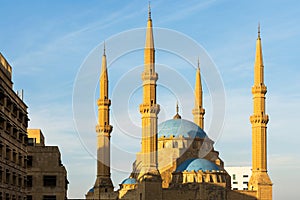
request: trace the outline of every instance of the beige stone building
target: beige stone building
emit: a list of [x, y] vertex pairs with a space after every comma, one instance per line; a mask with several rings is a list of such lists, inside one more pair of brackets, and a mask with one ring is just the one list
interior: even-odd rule
[[67, 172], [61, 161], [61, 155], [58, 146], [45, 146], [45, 140], [44, 135], [40, 129], [28, 129], [27, 164], [27, 200], [63, 200], [67, 199], [67, 189], [68, 183], [67, 176]]
[[250, 118], [252, 126], [252, 171], [247, 190], [231, 190], [231, 178], [224, 168], [224, 163], [219, 154], [214, 148], [214, 142], [209, 138], [209, 134], [204, 131], [204, 114], [200, 68], [199, 61], [196, 72], [194, 109], [191, 111], [194, 117], [193, 122], [182, 118], [178, 112], [173, 118], [158, 125], [157, 120], [160, 108], [156, 98], [156, 82], [158, 78], [155, 68], [155, 53], [151, 14], [149, 7], [149, 15], [147, 24], [144, 54], [144, 70], [142, 74], [143, 88], [143, 95], [140, 110], [142, 121], [142, 132], [141, 151], [137, 153], [132, 172], [120, 185], [119, 190], [114, 191], [111, 179], [110, 168], [110, 140], [112, 129], [109, 120], [109, 109], [111, 102], [108, 96], [108, 77], [105, 51], [102, 60], [102, 70], [100, 80], [100, 97], [98, 101], [98, 123], [96, 127], [97, 137], [97, 175], [95, 185], [86, 193], [86, 199], [104, 199], [149, 200], [172, 200], [176, 199], [185, 200], [272, 200], [272, 183], [267, 173], [266, 128], [268, 117], [265, 110], [265, 101], [266, 87], [264, 83], [264, 69], [262, 57], [261, 39], [259, 29], [256, 47], [256, 54], [254, 68], [254, 84], [252, 88], [253, 98], [253, 114]]
[[12, 72], [12, 68], [0, 52], [0, 199], [11, 200], [23, 200], [26, 196], [25, 190], [26, 170], [26, 150], [27, 134], [26, 132], [28, 124], [27, 107], [21, 98], [13, 91]]

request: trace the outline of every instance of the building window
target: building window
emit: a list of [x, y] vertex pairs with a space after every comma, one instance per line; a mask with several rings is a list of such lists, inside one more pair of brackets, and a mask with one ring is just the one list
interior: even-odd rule
[[233, 182], [233, 184], [238, 184], [238, 182]]
[[10, 173], [8, 169], [6, 169], [6, 184], [9, 184], [10, 182]]
[[3, 144], [1, 140], [0, 142], [0, 157], [2, 157], [3, 151]]
[[0, 91], [0, 105], [4, 106], [5, 99], [5, 95], [3, 91]]
[[35, 138], [28, 138], [27, 143], [28, 146], [34, 146], [35, 142]]
[[216, 176], [218, 184], [220, 182], [222, 182], [220, 176], [218, 175]]
[[17, 177], [15, 172], [13, 172], [12, 181], [13, 179], [12, 183], [15, 187], [17, 183]]
[[212, 176], [210, 174], [209, 178], [210, 176], [210, 182], [213, 183], [214, 182]]
[[243, 175], [243, 178], [248, 178], [248, 175]]
[[56, 176], [43, 176], [43, 183], [45, 187], [55, 187], [56, 185]]
[[18, 161], [20, 166], [22, 167], [22, 158], [23, 160], [22, 154], [19, 154], [18, 158], [19, 156], [19, 161]]
[[5, 119], [1, 117], [0, 118], [0, 126], [1, 130], [4, 130], [5, 124]]
[[32, 200], [32, 195], [27, 195], [27, 200]]
[[21, 187], [22, 187], [22, 178], [20, 174], [18, 176], [18, 186]]
[[32, 167], [33, 159], [33, 157], [31, 156], [27, 156], [27, 167], [30, 167], [28, 168]]
[[[0, 185], [2, 185], [3, 175], [3, 170], [1, 166], [0, 167]], [[1, 197], [2, 199], [2, 194]]]
[[242, 183], [248, 185], [248, 182], [244, 182]]
[[10, 160], [11, 156], [11, 151], [7, 145], [6, 150], [6, 159], [9, 160]]
[[11, 126], [7, 121], [6, 123], [6, 127], [5, 131], [9, 134], [11, 134]]
[[238, 190], [238, 188], [233, 188], [233, 190]]
[[44, 195], [43, 198], [43, 200], [56, 200], [56, 196], [54, 195]]
[[232, 176], [233, 180], [236, 180], [236, 175], [234, 173]]
[[16, 150], [13, 150], [13, 162], [17, 163], [17, 154]]
[[28, 187], [32, 187], [33, 183], [33, 179], [32, 176], [27, 176], [26, 180], [27, 180], [26, 186]]
[[243, 188], [243, 190], [248, 190], [248, 188]]

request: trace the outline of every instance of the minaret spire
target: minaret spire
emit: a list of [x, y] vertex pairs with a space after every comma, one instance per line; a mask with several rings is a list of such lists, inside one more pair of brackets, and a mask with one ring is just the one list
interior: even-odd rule
[[102, 66], [100, 78], [100, 96], [97, 101], [98, 109], [98, 124], [96, 125], [97, 139], [97, 177], [94, 188], [94, 195], [98, 197], [102, 193], [109, 191], [113, 191], [113, 186], [110, 175], [110, 139], [112, 130], [112, 126], [110, 124], [109, 109], [111, 102], [108, 96], [108, 84], [107, 63], [105, 51], [105, 43], [104, 45], [102, 60]]
[[257, 193], [264, 195], [260, 199], [272, 199], [272, 183], [267, 173], [267, 124], [269, 119], [266, 113], [265, 104], [265, 95], [267, 91], [264, 81], [264, 68], [262, 50], [260, 34], [260, 24], [258, 27], [258, 37], [256, 43], [256, 52], [254, 68], [254, 84], [252, 88], [253, 100], [253, 115], [249, 118], [252, 125], [252, 175], [249, 182], [249, 190], [265, 190], [262, 192]]
[[145, 48], [144, 57], [144, 62], [148, 64], [153, 64], [155, 63], [155, 59], [154, 54], [155, 54], [154, 45], [153, 31], [151, 15], [150, 1], [149, 3], [148, 19], [147, 23], [146, 34]]
[[106, 55], [106, 49], [105, 42], [104, 40], [103, 49], [103, 55]]
[[180, 117], [179, 112], [178, 100], [176, 103], [176, 115], [172, 118], [175, 119], [181, 119], [181, 115]]
[[197, 69], [196, 71], [195, 88], [194, 95], [195, 97], [194, 108], [192, 111], [194, 118], [194, 123], [198, 125], [200, 128], [204, 129], [204, 118], [205, 110], [203, 107], [203, 95], [201, 79], [200, 66], [200, 62], [198, 57]]
[[149, 0], [148, 7], [148, 19], [151, 19], [151, 4]]
[[258, 23], [258, 38], [260, 38], [260, 23]]
[[151, 174], [152, 178], [153, 176], [160, 177], [158, 170], [157, 155], [157, 116], [160, 110], [160, 108], [156, 101], [156, 83], [158, 76], [155, 70], [155, 54], [152, 24], [150, 4], [149, 5], [149, 15], [147, 23], [146, 33], [146, 37], [144, 53], [144, 70], [142, 74], [143, 88], [143, 102], [140, 106], [140, 112], [142, 116], [142, 151], [141, 149], [142, 165], [141, 170], [138, 178], [144, 177], [145, 174]]

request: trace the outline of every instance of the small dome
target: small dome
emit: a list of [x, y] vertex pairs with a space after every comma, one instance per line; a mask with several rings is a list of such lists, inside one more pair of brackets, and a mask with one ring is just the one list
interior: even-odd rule
[[192, 138], [198, 137], [202, 139], [206, 138], [206, 134], [199, 126], [192, 122], [187, 120], [181, 119], [172, 119], [161, 123], [158, 127], [158, 138], [162, 137], [166, 137], [168, 138], [173, 135], [174, 137], [178, 137], [181, 135], [187, 138], [187, 137]]
[[92, 193], [94, 192], [94, 187], [93, 187], [88, 191]]
[[125, 178], [127, 179], [123, 180], [121, 184], [136, 184], [137, 183], [135, 178]]
[[208, 160], [200, 158], [192, 158], [194, 159], [189, 159], [185, 161], [177, 167], [176, 172], [182, 172], [186, 170], [187, 171], [200, 171], [198, 170], [206, 171], [219, 170], [219, 167], [214, 163]]

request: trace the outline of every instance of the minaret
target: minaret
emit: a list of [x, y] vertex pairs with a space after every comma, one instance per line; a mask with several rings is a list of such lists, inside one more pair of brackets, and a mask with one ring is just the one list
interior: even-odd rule
[[95, 196], [101, 195], [101, 193], [113, 191], [113, 186], [110, 175], [110, 139], [112, 130], [112, 126], [110, 125], [109, 116], [109, 109], [111, 102], [108, 96], [108, 81], [107, 64], [105, 52], [105, 44], [104, 46], [104, 50], [102, 58], [102, 68], [100, 78], [100, 97], [97, 102], [98, 108], [98, 124], [96, 125], [97, 139], [97, 177], [95, 185]]
[[145, 46], [144, 53], [144, 70], [142, 74], [143, 88], [143, 102], [140, 106], [140, 112], [142, 116], [142, 148], [141, 152], [142, 156], [142, 165], [140, 173], [139, 178], [146, 174], [149, 175], [155, 175], [160, 176], [158, 171], [157, 154], [157, 116], [160, 110], [160, 108], [156, 101], [156, 82], [158, 78], [158, 75], [155, 71], [155, 54], [152, 24], [150, 5], [149, 6], [149, 15], [147, 23], [146, 36]]
[[272, 199], [272, 183], [267, 172], [267, 131], [268, 115], [266, 114], [265, 103], [265, 96], [267, 89], [264, 83], [264, 69], [262, 51], [261, 41], [260, 34], [260, 27], [258, 27], [258, 37], [256, 43], [256, 54], [254, 68], [254, 84], [252, 88], [253, 100], [253, 115], [249, 118], [252, 125], [252, 175], [249, 182], [249, 190], [257, 190], [258, 199], [268, 200]]
[[192, 113], [194, 117], [194, 123], [198, 125], [201, 129], [204, 129], [204, 118], [205, 110], [203, 107], [203, 94], [202, 87], [200, 70], [200, 66], [199, 59], [198, 60], [198, 64], [196, 72], [195, 89], [194, 93], [195, 97], [194, 108], [192, 111]]

